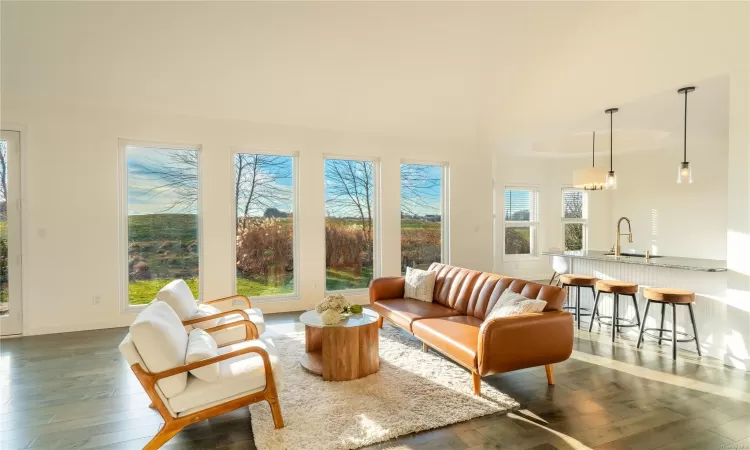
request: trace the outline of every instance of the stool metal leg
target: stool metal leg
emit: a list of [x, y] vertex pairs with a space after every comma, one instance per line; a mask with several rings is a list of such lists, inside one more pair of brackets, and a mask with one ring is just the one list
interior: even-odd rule
[[643, 318], [643, 320], [640, 327], [639, 335], [637, 343], [637, 348], [641, 348], [640, 347], [643, 341], [643, 335], [648, 314], [651, 303], [650, 299], [647, 303]]
[[581, 287], [577, 285], [576, 292], [576, 319], [578, 323], [578, 327], [580, 330], [581, 310]]
[[596, 318], [601, 291], [598, 291], [595, 296], [595, 300], [593, 308], [590, 322], [588, 332], [592, 332], [594, 322]]
[[638, 302], [635, 294], [632, 294], [631, 296], [633, 300], [634, 308], [635, 306], [636, 322], [637, 324], [640, 328], [641, 323], [641, 319], [640, 318]]
[[677, 320], [676, 305], [672, 303], [672, 318], [673, 322], [672, 333], [672, 347], [673, 345], [672, 352], [673, 360], [677, 360]]
[[696, 342], [697, 352], [699, 356], [702, 356], [701, 353], [700, 343], [698, 335], [697, 328], [694, 315], [693, 305], [692, 303], [688, 303], [689, 310], [693, 329], [694, 331], [694, 337]]
[[666, 303], [662, 303], [661, 306], [661, 319], [660, 326], [661, 330], [659, 336], [659, 340], [658, 342], [660, 346], [662, 344], [663, 336], [664, 323], [666, 311], [665, 312], [666, 307]]
[[615, 341], [616, 335], [619, 330], [617, 326], [617, 318], [619, 317], [618, 294], [614, 292], [613, 296], [614, 300], [613, 301], [613, 306], [612, 327], [612, 331], [611, 342], [614, 343]]

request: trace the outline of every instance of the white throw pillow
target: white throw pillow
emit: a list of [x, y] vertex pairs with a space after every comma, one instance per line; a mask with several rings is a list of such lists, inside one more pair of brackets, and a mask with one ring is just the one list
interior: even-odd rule
[[157, 295], [157, 299], [166, 303], [174, 310], [181, 321], [187, 320], [194, 315], [198, 310], [197, 303], [187, 283], [182, 278], [171, 282], [162, 288]]
[[[194, 329], [189, 333], [187, 352], [184, 363], [189, 364], [211, 358], [219, 355], [217, 343], [209, 333], [202, 329]], [[206, 382], [213, 382], [218, 379], [220, 368], [218, 363], [214, 363], [197, 369], [189, 370], [192, 375]]]
[[[188, 343], [188, 336], [180, 320], [173, 309], [167, 304], [163, 302], [153, 302], [137, 316], [130, 328], [130, 332], [133, 342], [149, 372], [154, 373], [174, 368], [185, 364], [185, 356]], [[180, 393], [185, 389], [187, 380], [187, 373], [182, 373], [164, 379], [157, 382], [165, 397], [169, 398]]]
[[[211, 316], [222, 312], [221, 310], [211, 305], [205, 304], [198, 304], [198, 311], [189, 319], [196, 319]], [[193, 324], [192, 323], [192, 327], [196, 328], [205, 329], [217, 326], [222, 318], [217, 318], [209, 320]]]
[[547, 302], [543, 300], [530, 299], [506, 289], [486, 318], [486, 321], [496, 317], [504, 317], [518, 315], [526, 313], [538, 312], [542, 312]]
[[433, 294], [436, 277], [436, 273], [432, 271], [427, 271], [408, 267], [406, 271], [405, 282], [405, 290], [404, 297], [432, 303], [433, 299]]

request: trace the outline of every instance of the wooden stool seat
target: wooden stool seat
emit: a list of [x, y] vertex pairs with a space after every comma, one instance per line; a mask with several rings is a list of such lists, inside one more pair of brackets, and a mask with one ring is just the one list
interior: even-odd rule
[[629, 295], [638, 293], [638, 285], [634, 283], [630, 282], [621, 281], [615, 280], [598, 280], [595, 284], [597, 290], [601, 292], [617, 294], [625, 294]]
[[[640, 329], [639, 337], [637, 343], [637, 348], [640, 348], [645, 336], [649, 336], [658, 340], [660, 346], [663, 340], [672, 341], [672, 356], [673, 360], [677, 360], [677, 346], [678, 342], [686, 342], [695, 341], [698, 355], [701, 356], [700, 340], [698, 336], [698, 332], [693, 307], [695, 300], [695, 293], [690, 291], [670, 288], [646, 288], [643, 294], [647, 301], [646, 309], [643, 323]], [[692, 335], [677, 330], [677, 306], [687, 306], [694, 334]], [[661, 306], [661, 316], [660, 327], [656, 328], [646, 328], [645, 324], [652, 302]], [[665, 328], [664, 324], [667, 304], [672, 307], [672, 330]], [[686, 337], [686, 339], [677, 339], [677, 335]], [[671, 335], [664, 338], [664, 333], [668, 333]], [[658, 335], [650, 333], [658, 331]]]
[[643, 293], [644, 297], [650, 300], [667, 303], [691, 303], [695, 302], [695, 292], [685, 290], [668, 288], [646, 288]]
[[559, 276], [559, 282], [564, 285], [573, 286], [594, 286], [598, 280], [598, 279], [592, 276], [577, 274], [565, 274]]

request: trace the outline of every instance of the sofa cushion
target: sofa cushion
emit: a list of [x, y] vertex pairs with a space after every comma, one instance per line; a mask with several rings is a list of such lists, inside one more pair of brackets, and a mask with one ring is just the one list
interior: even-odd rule
[[431, 347], [449, 356], [468, 368], [477, 368], [477, 358], [478, 338], [482, 320], [469, 316], [453, 316], [448, 317], [417, 320], [412, 324], [413, 334]]
[[[249, 353], [219, 362], [219, 376], [215, 382], [207, 382], [192, 376], [188, 378], [187, 387], [179, 394], [169, 399], [170, 406], [176, 412], [183, 416], [209, 407], [219, 402], [265, 389], [265, 370], [262, 358], [258, 353]], [[253, 346], [261, 347], [267, 351], [274, 372], [274, 376], [277, 386], [277, 391], [281, 389], [281, 365], [277, 351], [271, 339], [260, 339], [248, 341], [220, 348], [218, 352], [222, 355], [234, 351]]]
[[[185, 360], [186, 364], [202, 361], [219, 355], [217, 344], [213, 337], [203, 329], [196, 328], [190, 332], [188, 339], [188, 345]], [[217, 380], [219, 375], [219, 364], [215, 363], [198, 368], [190, 370], [190, 374], [202, 380], [209, 382], [213, 382]]]
[[386, 318], [408, 331], [412, 331], [412, 323], [418, 319], [444, 317], [460, 315], [458, 311], [433, 303], [429, 303], [417, 300], [404, 298], [400, 299], [380, 300], [373, 303], [372, 308], [382, 316]]
[[[211, 333], [213, 337], [219, 345], [246, 339], [246, 331], [244, 326], [237, 326], [217, 331]], [[262, 311], [258, 308], [251, 308], [243, 310], [248, 314], [250, 321], [254, 323], [258, 331], [259, 336], [265, 332], [264, 317]], [[219, 320], [218, 325], [235, 322], [244, 319], [241, 315], [237, 314], [221, 317]]]
[[546, 305], [546, 300], [529, 299], [506, 288], [498, 301], [485, 319], [490, 320], [497, 317], [505, 317], [529, 313], [542, 312]]
[[[166, 303], [158, 301], [152, 303], [137, 316], [130, 328], [130, 333], [134, 344], [148, 371], [154, 373], [174, 368], [185, 364], [185, 358], [188, 341], [188, 335], [174, 310]], [[157, 381], [165, 397], [170, 398], [185, 390], [188, 373], [186, 372]]]
[[436, 279], [434, 289], [434, 302], [455, 310], [462, 314], [466, 314], [470, 298], [476, 282], [482, 273], [478, 271], [461, 268], [438, 263], [433, 263], [428, 270], [436, 272]]
[[157, 294], [157, 300], [167, 303], [175, 312], [181, 321], [187, 320], [195, 315], [198, 311], [197, 303], [189, 287], [185, 281], [180, 278], [169, 283], [160, 290]]

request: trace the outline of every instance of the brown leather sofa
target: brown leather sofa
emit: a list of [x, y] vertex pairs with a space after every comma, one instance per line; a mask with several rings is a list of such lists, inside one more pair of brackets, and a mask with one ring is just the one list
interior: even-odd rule
[[[369, 291], [371, 308], [380, 314], [379, 325], [382, 329], [384, 318], [421, 340], [424, 352], [430, 347], [447, 356], [472, 372], [475, 395], [480, 395], [480, 377], [537, 366], [545, 365], [548, 384], [554, 384], [552, 364], [567, 360], [572, 352], [573, 340], [573, 319], [571, 314], [561, 310], [567, 295], [567, 289], [436, 263], [428, 269], [437, 273], [432, 304], [404, 297], [405, 277], [386, 277], [373, 280]], [[483, 320], [507, 288], [528, 298], [546, 300], [547, 304], [543, 312]]]

